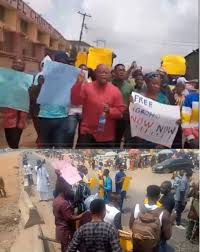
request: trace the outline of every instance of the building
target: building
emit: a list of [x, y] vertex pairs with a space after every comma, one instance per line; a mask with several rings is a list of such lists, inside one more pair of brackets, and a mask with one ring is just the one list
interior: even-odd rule
[[58, 50], [69, 51], [69, 44], [67, 40], [55, 29], [40, 15], [34, 11], [31, 7], [21, 0], [0, 0], [0, 67], [6, 67], [10, 68], [12, 64], [14, 58], [19, 58], [25, 60], [25, 72], [35, 72], [39, 70], [39, 64], [46, 54], [51, 56]]
[[186, 72], [186, 77], [188, 80], [199, 79], [199, 49], [195, 50], [194, 49], [191, 53], [186, 56], [185, 55], [187, 69]]

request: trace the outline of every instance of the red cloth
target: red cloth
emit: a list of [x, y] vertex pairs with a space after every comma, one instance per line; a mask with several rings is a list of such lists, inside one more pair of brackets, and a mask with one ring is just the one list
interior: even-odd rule
[[[97, 142], [106, 142], [115, 140], [115, 134], [117, 119], [121, 119], [125, 110], [126, 106], [125, 106], [123, 97], [119, 89], [112, 84], [108, 82], [106, 85], [102, 86], [99, 85], [98, 82], [95, 81], [90, 84], [83, 85], [77, 82], [72, 88], [71, 92], [72, 96], [71, 99], [73, 105], [83, 105], [83, 111], [81, 127], [81, 133], [82, 135], [86, 134], [90, 134], [94, 137]], [[107, 119], [104, 132], [97, 132], [100, 117], [103, 113], [104, 108], [105, 104], [109, 104], [110, 112]]]
[[4, 108], [2, 112], [3, 113], [4, 123], [4, 128], [18, 128], [22, 129], [26, 128], [27, 124], [27, 121], [28, 113], [14, 109], [8, 108]]
[[63, 197], [59, 196], [55, 199], [54, 198], [53, 207], [53, 213], [55, 217], [56, 233], [56, 239], [66, 246], [67, 246], [71, 239], [74, 231], [71, 218], [74, 212], [74, 210], [70, 202], [66, 201]]

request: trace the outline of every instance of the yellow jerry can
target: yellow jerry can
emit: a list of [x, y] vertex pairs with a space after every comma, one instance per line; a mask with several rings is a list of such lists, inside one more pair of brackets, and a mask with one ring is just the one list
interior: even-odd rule
[[169, 75], [180, 75], [182, 76], [186, 74], [186, 61], [184, 57], [179, 55], [167, 55], [162, 58], [162, 66]]
[[94, 71], [99, 64], [104, 64], [109, 66], [110, 68], [112, 65], [113, 55], [113, 51], [112, 49], [104, 48], [90, 48], [89, 51], [87, 63], [88, 68], [92, 68]]

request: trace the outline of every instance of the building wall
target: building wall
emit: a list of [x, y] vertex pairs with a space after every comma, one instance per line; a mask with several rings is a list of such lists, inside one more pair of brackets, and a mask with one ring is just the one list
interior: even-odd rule
[[1, 56], [0, 54], [0, 67], [9, 68], [11, 68], [12, 67], [13, 59], [7, 56]]
[[34, 73], [38, 72], [39, 70], [39, 63], [38, 62], [28, 61], [30, 60], [25, 60], [25, 72]]
[[12, 64], [12, 60], [16, 57], [17, 58], [24, 59], [26, 63], [26, 67], [27, 71], [38, 71], [39, 64], [46, 54], [45, 53], [47, 48], [55, 51], [60, 50], [66, 51], [69, 47], [68, 41], [64, 39], [62, 35], [58, 32], [45, 20], [25, 3], [21, 0], [17, 0], [13, 1], [9, 0], [0, 0], [0, 4], [4, 9], [4, 14], [2, 19], [0, 16], [0, 66], [2, 65], [9, 68]]

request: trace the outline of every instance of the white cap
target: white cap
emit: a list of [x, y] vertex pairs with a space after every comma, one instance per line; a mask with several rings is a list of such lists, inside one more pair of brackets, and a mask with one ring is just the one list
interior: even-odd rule
[[183, 77], [179, 77], [177, 80], [177, 84], [182, 84], [184, 85], [189, 82]]

